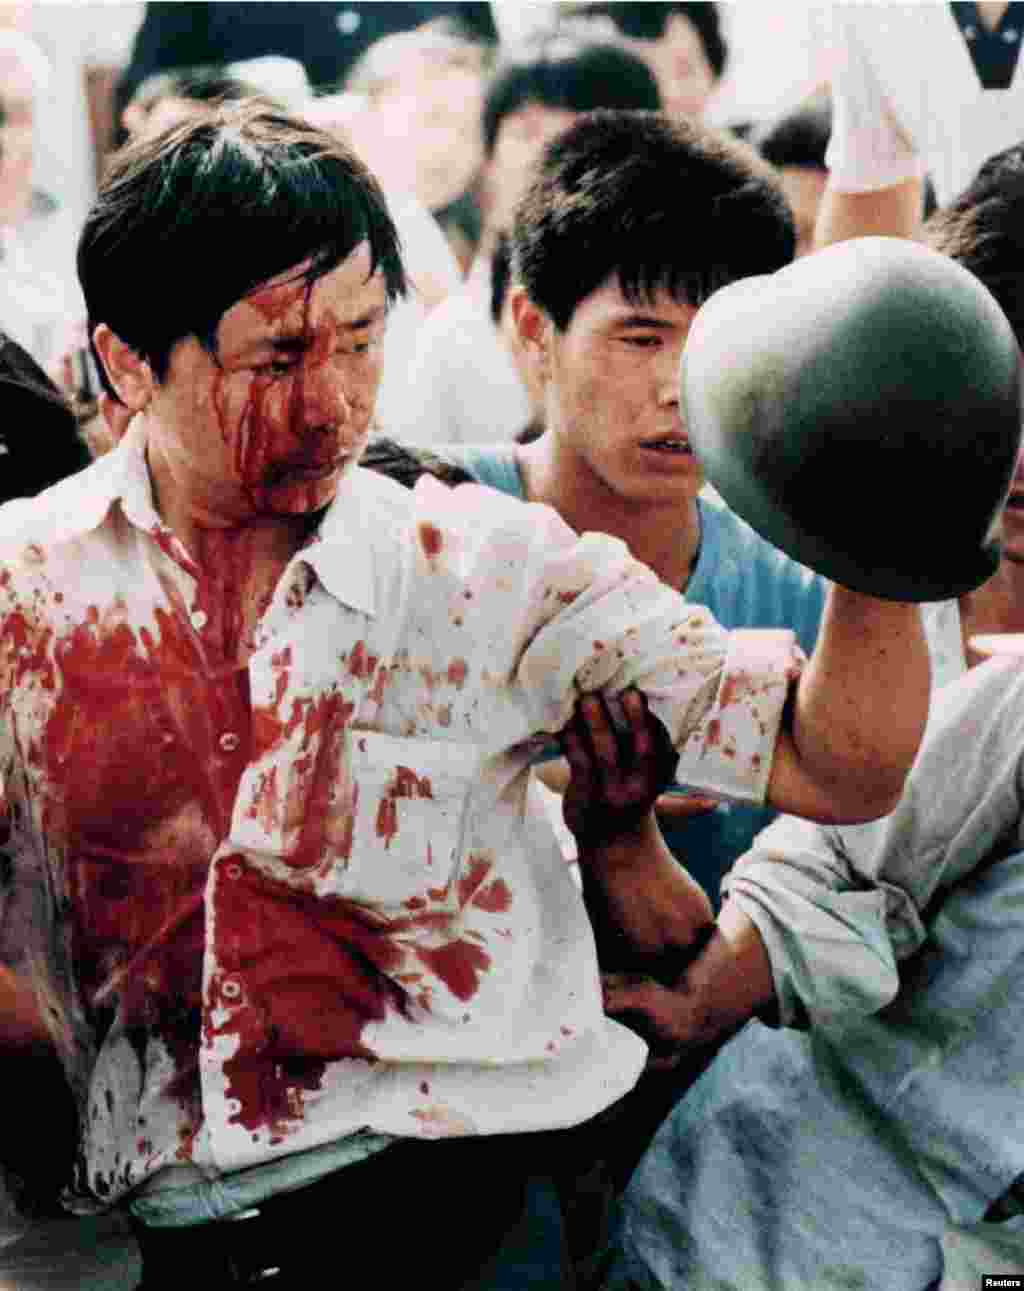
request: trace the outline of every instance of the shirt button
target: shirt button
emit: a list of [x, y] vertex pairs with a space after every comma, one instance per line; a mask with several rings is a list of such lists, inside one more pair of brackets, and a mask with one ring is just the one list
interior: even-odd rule
[[208, 615], [204, 612], [199, 610], [194, 612], [190, 616], [190, 621], [195, 630], [200, 631], [205, 627], [208, 621]]
[[221, 991], [224, 997], [228, 999], [235, 999], [239, 997], [241, 993], [241, 986], [237, 980], [228, 978], [222, 982]]
[[228, 731], [222, 734], [219, 738], [218, 743], [221, 750], [225, 753], [232, 753], [237, 750], [240, 744], [240, 738], [236, 733]]

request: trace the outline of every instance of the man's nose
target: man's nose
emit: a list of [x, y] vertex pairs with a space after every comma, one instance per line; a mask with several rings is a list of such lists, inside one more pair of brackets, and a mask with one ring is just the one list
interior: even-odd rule
[[658, 403], [662, 406], [673, 406], [679, 404], [679, 373], [682, 350], [682, 345], [663, 345], [655, 361], [655, 375]]
[[305, 365], [303, 376], [302, 409], [302, 421], [305, 428], [332, 428], [345, 424], [350, 417], [350, 403], [346, 394], [343, 377], [335, 365], [324, 361]]

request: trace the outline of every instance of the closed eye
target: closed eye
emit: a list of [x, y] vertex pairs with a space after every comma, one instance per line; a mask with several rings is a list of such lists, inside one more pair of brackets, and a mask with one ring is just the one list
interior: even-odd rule
[[658, 347], [662, 342], [662, 337], [658, 334], [628, 333], [621, 338], [624, 343], [634, 347], [648, 349]]

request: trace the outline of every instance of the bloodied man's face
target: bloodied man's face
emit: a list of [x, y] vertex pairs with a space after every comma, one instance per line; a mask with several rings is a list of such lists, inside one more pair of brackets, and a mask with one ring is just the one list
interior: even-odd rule
[[326, 275], [308, 282], [301, 265], [268, 281], [226, 311], [217, 330], [215, 356], [190, 336], [173, 348], [166, 377], [155, 385], [147, 412], [150, 466], [155, 455], [177, 489], [224, 515], [300, 515], [317, 511], [331, 502], [342, 474], [358, 460], [366, 443], [380, 378], [382, 344], [387, 308], [383, 274], [371, 274], [370, 245], [363, 243]]

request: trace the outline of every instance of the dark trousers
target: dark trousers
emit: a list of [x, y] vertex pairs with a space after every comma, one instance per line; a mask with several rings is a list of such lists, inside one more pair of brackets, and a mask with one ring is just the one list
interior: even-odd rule
[[574, 1286], [559, 1191], [546, 1162], [555, 1134], [399, 1142], [357, 1165], [344, 1168], [305, 1188], [267, 1200], [246, 1217], [179, 1229], [137, 1229], [143, 1256], [143, 1291], [207, 1287], [264, 1286], [275, 1291], [426, 1285], [446, 1291], [514, 1291]]

